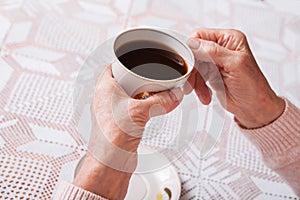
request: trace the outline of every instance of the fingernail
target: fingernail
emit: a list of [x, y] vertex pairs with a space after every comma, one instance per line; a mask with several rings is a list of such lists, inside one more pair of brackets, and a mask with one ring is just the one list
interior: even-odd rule
[[192, 49], [198, 49], [200, 46], [200, 40], [196, 38], [190, 38], [187, 42], [188, 46]]
[[172, 89], [169, 93], [170, 96], [173, 101], [180, 101], [182, 98], [183, 94], [181, 90], [182, 89], [176, 88], [174, 89]]

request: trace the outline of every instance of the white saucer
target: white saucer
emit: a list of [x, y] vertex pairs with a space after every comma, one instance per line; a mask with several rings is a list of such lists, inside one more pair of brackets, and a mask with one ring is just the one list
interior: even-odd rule
[[[125, 199], [128, 200], [178, 200], [180, 196], [181, 186], [180, 180], [177, 172], [175, 168], [172, 164], [165, 165], [165, 163], [169, 163], [168, 159], [162, 154], [153, 150], [148, 147], [141, 145], [138, 150], [139, 154], [139, 159], [137, 168], [136, 172], [132, 176], [129, 186], [127, 195]], [[75, 170], [74, 177], [78, 172], [83, 163], [85, 156], [79, 160]], [[149, 163], [151, 163], [151, 166], [165, 166], [155, 170], [149, 171]]]

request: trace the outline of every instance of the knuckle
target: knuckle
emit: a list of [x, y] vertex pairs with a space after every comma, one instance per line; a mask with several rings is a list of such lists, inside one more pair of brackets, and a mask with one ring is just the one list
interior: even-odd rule
[[230, 31], [233, 36], [237, 38], [242, 38], [240, 39], [246, 40], [246, 36], [245, 33], [242, 32], [242, 31], [235, 29], [230, 29]]

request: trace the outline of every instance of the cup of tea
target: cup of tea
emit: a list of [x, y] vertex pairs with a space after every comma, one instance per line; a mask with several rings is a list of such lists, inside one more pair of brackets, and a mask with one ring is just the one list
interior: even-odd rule
[[183, 86], [187, 80], [194, 66], [194, 55], [186, 43], [167, 31], [154, 28], [133, 28], [120, 33], [115, 39], [113, 45], [113, 51], [115, 56], [115, 60], [112, 64], [112, 71], [113, 75], [119, 84], [126, 92], [130, 96], [136, 98], [143, 98], [144, 94], [149, 94]]

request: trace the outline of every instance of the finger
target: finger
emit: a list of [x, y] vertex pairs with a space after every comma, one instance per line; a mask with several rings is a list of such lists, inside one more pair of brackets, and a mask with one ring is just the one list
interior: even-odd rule
[[197, 69], [195, 68], [194, 67], [186, 83], [184, 84], [183, 89], [183, 93], [186, 95], [190, 94], [193, 90], [195, 86], [196, 79], [196, 75]]
[[154, 95], [144, 100], [144, 104], [148, 104], [150, 118], [151, 117], [162, 115], [170, 112], [176, 108], [179, 105], [183, 98], [183, 93], [180, 88], [177, 88], [170, 90], [154, 94]]
[[195, 91], [199, 99], [202, 103], [202, 104], [207, 105], [211, 102], [211, 92], [207, 85], [206, 84], [204, 80], [198, 72], [196, 76]]
[[100, 77], [106, 81], [115, 81], [114, 77], [113, 79], [112, 70], [112, 66], [110, 65], [108, 65], [103, 71], [100, 76], [102, 76]]
[[108, 65], [103, 71], [100, 75], [98, 79], [96, 89], [96, 93], [99, 95], [111, 95], [112, 91], [114, 95], [121, 97], [129, 97], [123, 88], [121, 87], [113, 76], [112, 71], [112, 66], [110, 65]]
[[201, 75], [205, 82], [209, 80], [211, 72], [210, 67], [210, 65], [213, 63], [203, 62], [198, 62], [198, 63], [195, 67], [198, 73]]
[[215, 63], [216, 65], [220, 67], [229, 66], [230, 60], [231, 58], [232, 60], [233, 52], [221, 46], [214, 42], [204, 40], [196, 38], [190, 38], [187, 43], [193, 52], [194, 56], [195, 56], [196, 60]]
[[222, 29], [218, 29], [204, 28], [201, 28], [197, 29], [192, 33], [191, 37], [198, 38], [205, 40], [212, 41], [217, 43], [219, 37], [222, 35], [221, 32]]
[[116, 82], [112, 75], [112, 69], [110, 64], [109, 66], [105, 67], [105, 68], [100, 75], [99, 74], [97, 78], [96, 76], [97, 81], [97, 85], [96, 90], [97, 91], [102, 89], [104, 85], [110, 85], [112, 86], [116, 84]]
[[183, 91], [185, 95], [190, 94], [193, 90], [195, 86], [196, 78], [196, 74], [199, 73], [200, 73], [205, 82], [206, 81], [207, 81], [209, 77], [210, 71], [209, 64], [211, 63], [203, 62], [196, 62], [195, 66], [194, 66], [192, 71], [187, 81], [184, 85], [183, 87]]
[[248, 48], [247, 38], [246, 38], [245, 34], [238, 30], [230, 29], [217, 29], [205, 28], [202, 28], [195, 30], [192, 35], [192, 37], [199, 38], [205, 40], [214, 42], [228, 49], [233, 50], [243, 50]]

